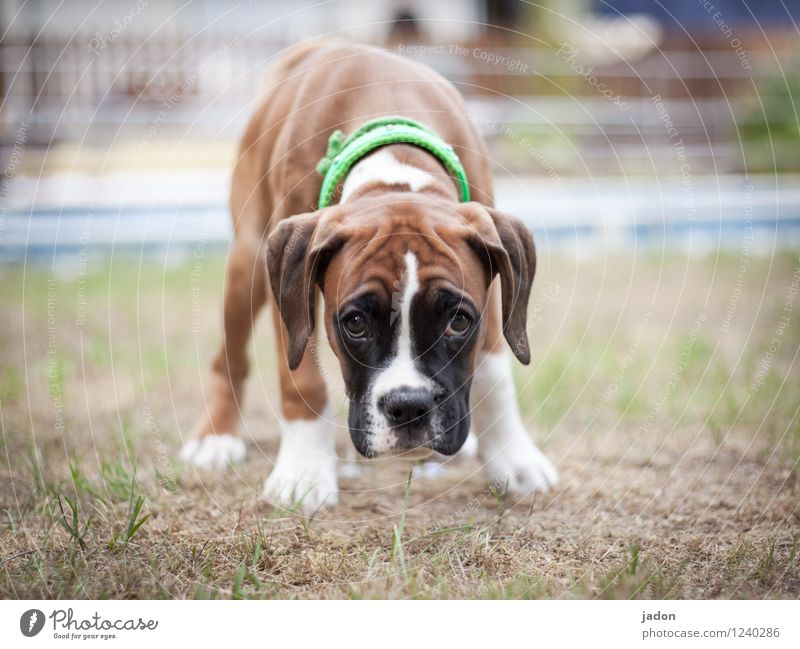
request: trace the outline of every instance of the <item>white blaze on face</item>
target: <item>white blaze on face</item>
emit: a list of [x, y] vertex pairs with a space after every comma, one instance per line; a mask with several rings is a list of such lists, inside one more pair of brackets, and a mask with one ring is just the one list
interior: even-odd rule
[[417, 369], [415, 361], [414, 344], [412, 337], [411, 314], [411, 303], [419, 288], [418, 261], [415, 255], [409, 251], [404, 255], [405, 269], [405, 284], [395, 320], [398, 332], [394, 355], [389, 365], [376, 376], [370, 391], [370, 420], [373, 426], [371, 445], [376, 454], [391, 450], [398, 440], [378, 408], [379, 400], [394, 390], [403, 387], [432, 389], [432, 382]]
[[430, 173], [408, 164], [401, 163], [387, 149], [379, 149], [378, 151], [362, 159], [351, 169], [346, 178], [342, 191], [341, 202], [345, 202], [360, 187], [376, 182], [387, 185], [408, 185], [412, 192], [416, 192], [433, 182], [434, 178]]

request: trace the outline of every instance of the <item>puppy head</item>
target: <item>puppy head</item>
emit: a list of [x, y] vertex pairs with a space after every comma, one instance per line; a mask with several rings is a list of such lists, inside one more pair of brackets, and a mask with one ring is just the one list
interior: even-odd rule
[[299, 365], [315, 323], [316, 287], [322, 290], [325, 308], [324, 321], [328, 338], [339, 361], [350, 402], [349, 418], [350, 434], [356, 449], [367, 458], [390, 452], [420, 456], [433, 451], [449, 455], [459, 451], [469, 431], [469, 393], [476, 355], [484, 334], [484, 319], [491, 281], [497, 275], [501, 282], [503, 332], [515, 356], [526, 365], [530, 359], [526, 327], [526, 310], [535, 268], [535, 252], [530, 232], [517, 220], [475, 202], [458, 205], [423, 198], [386, 204], [385, 199], [367, 199], [285, 219], [268, 238], [267, 266], [274, 297], [289, 334], [288, 360], [291, 370]]

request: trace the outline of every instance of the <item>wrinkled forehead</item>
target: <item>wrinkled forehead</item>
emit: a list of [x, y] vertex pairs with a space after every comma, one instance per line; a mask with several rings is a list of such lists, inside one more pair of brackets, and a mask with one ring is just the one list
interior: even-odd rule
[[389, 304], [397, 300], [399, 295], [411, 289], [418, 295], [431, 295], [441, 290], [460, 294], [479, 305], [485, 300], [487, 282], [484, 269], [477, 256], [464, 241], [449, 242], [435, 236], [428, 236], [418, 233], [399, 234], [377, 235], [364, 240], [348, 242], [331, 262], [324, 283], [325, 297], [332, 307], [337, 308], [361, 295], [374, 294], [383, 302]]

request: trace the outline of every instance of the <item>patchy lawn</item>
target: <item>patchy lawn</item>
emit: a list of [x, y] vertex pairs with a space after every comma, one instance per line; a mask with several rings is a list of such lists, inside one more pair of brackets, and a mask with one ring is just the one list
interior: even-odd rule
[[[202, 385], [218, 342], [223, 260], [200, 248], [181, 265], [91, 258], [87, 268], [0, 267], [0, 424], [2, 431], [0, 478], [0, 596], [8, 598], [495, 597], [797, 598], [800, 594], [800, 371], [800, 299], [795, 299], [799, 259], [789, 254], [741, 259], [739, 254], [599, 256], [582, 262], [543, 254], [531, 304], [532, 365], [516, 368], [520, 401], [531, 431], [561, 471], [562, 485], [554, 493], [521, 503], [499, 498], [487, 489], [476, 461], [453, 462], [440, 477], [406, 481], [410, 465], [394, 460], [359, 462], [360, 474], [341, 480], [340, 506], [307, 519], [294, 512], [274, 509], [257, 498], [276, 452], [275, 416], [277, 388], [270, 329], [264, 317], [257, 328], [243, 429], [249, 452], [248, 462], [225, 473], [198, 473], [174, 462], [182, 440], [203, 405]], [[340, 423], [339, 455], [352, 454], [345, 430], [345, 398], [331, 356], [324, 358]]]

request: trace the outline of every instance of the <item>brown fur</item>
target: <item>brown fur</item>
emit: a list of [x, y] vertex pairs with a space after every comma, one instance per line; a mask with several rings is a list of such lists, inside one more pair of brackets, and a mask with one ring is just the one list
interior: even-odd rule
[[[274, 318], [280, 338], [279, 366], [283, 415], [289, 419], [314, 419], [326, 403], [325, 385], [307, 344], [312, 339], [318, 280], [325, 296], [326, 326], [340, 301], [368, 284], [389, 292], [400, 274], [399, 251], [410, 247], [420, 258], [421, 283], [434, 279], [464, 291], [485, 310], [481, 345], [488, 351], [499, 347], [505, 326], [508, 340], [524, 338], [524, 312], [533, 272], [533, 244], [519, 226], [491, 208], [493, 201], [490, 174], [483, 142], [465, 116], [466, 110], [457, 91], [435, 72], [390, 53], [369, 47], [313, 42], [286, 51], [267, 77], [266, 90], [244, 134], [233, 177], [231, 203], [235, 231], [226, 272], [223, 345], [216, 358], [207, 414], [198, 425], [197, 436], [235, 431], [247, 368], [246, 347], [254, 320], [271, 291], [275, 296]], [[369, 119], [388, 114], [405, 115], [423, 121], [454, 147], [466, 169], [475, 203], [458, 205], [456, 186], [433, 156], [405, 144], [390, 147], [395, 158], [437, 175], [437, 181], [416, 195], [376, 183], [363, 188], [345, 205], [314, 212], [321, 181], [314, 167], [326, 150], [329, 134], [337, 128], [349, 133]], [[503, 317], [497, 288], [487, 291], [491, 279], [499, 271], [503, 285]], [[272, 288], [269, 292], [262, 260], [266, 254]], [[526, 362], [528, 345], [513, 351]], [[515, 281], [508, 275], [523, 260]], [[329, 262], [323, 281], [319, 271]], [[267, 253], [264, 241], [271, 232]]]

